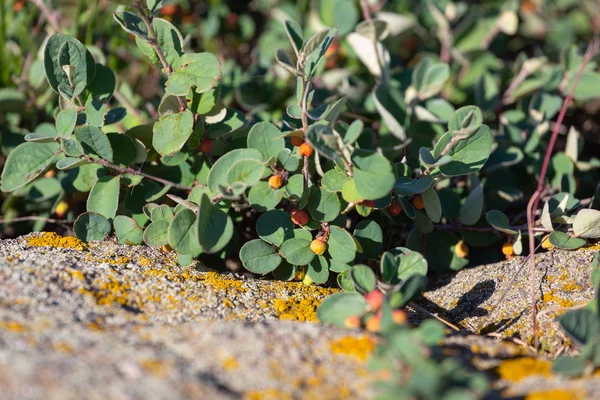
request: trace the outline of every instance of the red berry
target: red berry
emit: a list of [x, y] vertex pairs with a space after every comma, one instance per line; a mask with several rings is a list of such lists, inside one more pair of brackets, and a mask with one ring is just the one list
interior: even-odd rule
[[301, 226], [306, 225], [309, 221], [309, 217], [308, 213], [304, 210], [300, 209], [295, 209], [291, 211], [291, 218], [294, 223]]
[[399, 202], [394, 201], [388, 208], [389, 213], [393, 216], [395, 216], [399, 215], [402, 211], [402, 207]]
[[364, 200], [358, 204], [367, 207], [374, 208], [376, 203], [374, 200]]
[[200, 150], [204, 153], [211, 153], [212, 151], [213, 143], [211, 139], [205, 138], [207, 139], [202, 139], [200, 143]]
[[298, 147], [302, 146], [304, 142], [302, 138], [298, 136], [291, 136], [290, 140], [292, 145], [296, 147]]

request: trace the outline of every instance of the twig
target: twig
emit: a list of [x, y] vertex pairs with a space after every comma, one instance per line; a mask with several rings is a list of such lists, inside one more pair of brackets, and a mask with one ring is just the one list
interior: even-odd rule
[[[169, 77], [173, 72], [172, 66], [168, 62], [158, 42], [157, 37], [146, 9], [142, 4], [142, 3], [138, 1], [133, 5], [138, 9], [139, 13], [147, 28], [150, 39], [148, 42], [153, 49], [156, 53], [164, 69]], [[180, 96], [176, 96], [177, 99], [182, 111], [187, 110], [187, 104], [184, 98]]]
[[430, 312], [424, 308], [417, 304], [413, 302], [412, 301], [409, 305], [409, 306], [417, 311], [427, 315], [436, 319], [456, 331], [461, 331], [461, 329], [457, 326]]
[[534, 255], [535, 249], [535, 240], [533, 234], [533, 230], [534, 220], [543, 186], [545, 177], [559, 130], [564, 118], [569, 105], [571, 102], [576, 88], [581, 78], [585, 68], [597, 50], [600, 42], [597, 38], [589, 44], [576, 77], [568, 94], [563, 103], [550, 139], [538, 181], [538, 185], [527, 206], [527, 213], [530, 256], [529, 261], [532, 310], [532, 332], [534, 339], [534, 348], [538, 348], [536, 296], [535, 285], [535, 259]]
[[[452, 137], [452, 138], [444, 148], [440, 154], [438, 158], [438, 160], [440, 159], [449, 153], [452, 148], [463, 138], [457, 135]], [[424, 177], [430, 174], [436, 167], [428, 167], [423, 173]]]
[[32, 0], [35, 5], [39, 8], [41, 12], [54, 30], [57, 33], [61, 31], [60, 26], [56, 13], [49, 8], [43, 0]]
[[[303, 77], [303, 97], [301, 101], [300, 106], [302, 110], [302, 118], [301, 116], [302, 124], [302, 128], [304, 132], [304, 142], [307, 138], [308, 122], [308, 111], [307, 113], [308, 105], [308, 94], [310, 83], [310, 81]], [[304, 190], [307, 190], [308, 186], [309, 178], [308, 176], [309, 172], [309, 157], [304, 155], [303, 160], [303, 169], [302, 169], [304, 185]]]
[[[121, 173], [124, 174], [128, 174], [140, 176], [157, 182], [162, 184], [166, 186], [171, 186], [178, 189], [182, 190], [191, 191], [193, 187], [183, 185], [172, 182], [165, 179], [154, 176], [134, 169], [129, 167], [121, 167], [117, 165], [111, 163], [103, 159], [97, 158], [93, 158], [87, 155], [82, 157], [92, 163], [96, 163]], [[205, 185], [198, 184], [198, 186], [203, 186]]]

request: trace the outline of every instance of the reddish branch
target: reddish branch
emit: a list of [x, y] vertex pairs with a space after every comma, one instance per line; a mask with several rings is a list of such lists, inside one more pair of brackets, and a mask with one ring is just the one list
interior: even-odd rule
[[568, 107], [572, 101], [575, 90], [581, 78], [586, 66], [597, 51], [600, 44], [599, 40], [595, 39], [589, 45], [583, 59], [576, 77], [572, 84], [570, 91], [564, 101], [553, 130], [551, 136], [542, 166], [536, 190], [529, 201], [527, 208], [528, 231], [530, 256], [529, 259], [531, 300], [532, 302], [532, 332], [534, 339], [534, 348], [538, 348], [536, 296], [535, 285], [535, 259], [534, 254], [535, 250], [534, 229], [534, 221], [538, 206], [546, 174], [556, 141], [557, 137]]

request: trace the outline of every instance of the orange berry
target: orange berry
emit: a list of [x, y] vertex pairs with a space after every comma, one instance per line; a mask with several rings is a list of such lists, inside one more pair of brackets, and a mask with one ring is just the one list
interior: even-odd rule
[[375, 289], [370, 292], [366, 294], [365, 295], [364, 297], [371, 310], [376, 311], [374, 310], [379, 310], [383, 304], [384, 297], [383, 293], [379, 290]]
[[466, 243], [462, 240], [456, 244], [455, 249], [455, 253], [458, 257], [462, 259], [466, 258], [469, 254], [469, 249]]
[[366, 330], [373, 333], [376, 333], [380, 331], [381, 324], [380, 323], [381, 319], [380, 316], [374, 315], [367, 320], [366, 325]]
[[304, 267], [298, 267], [294, 275], [294, 280], [299, 281], [303, 280], [306, 274]]
[[510, 242], [505, 242], [502, 246], [502, 253], [506, 256], [510, 256], [514, 255], [514, 251], [513, 244]]
[[310, 157], [312, 155], [313, 151], [313, 149], [310, 144], [306, 143], [305, 143], [301, 145], [299, 149], [301, 155], [306, 157]]
[[542, 248], [547, 249], [545, 250], [550, 250], [554, 248], [554, 247], [551, 242], [550, 244], [549, 238], [550, 234], [547, 234], [547, 235], [543, 237], [541, 244]]
[[356, 316], [348, 316], [344, 322], [345, 327], [350, 328], [359, 328], [361, 325], [361, 321], [360, 317]]
[[393, 216], [398, 216], [402, 211], [402, 207], [399, 202], [393, 201], [388, 208], [389, 213]]
[[55, 175], [55, 171], [53, 170], [48, 170], [44, 175], [45, 178], [51, 178]]
[[161, 15], [165, 16], [169, 16], [177, 14], [179, 6], [175, 4], [168, 4], [170, 5], [165, 5], [161, 8], [160, 13]]
[[283, 180], [281, 176], [279, 175], [273, 175], [269, 178], [268, 182], [271, 188], [276, 189], [280, 189], [283, 184]]
[[54, 211], [56, 215], [60, 218], [61, 218], [65, 215], [69, 208], [69, 204], [67, 202], [63, 201], [62, 201], [58, 203]]
[[300, 209], [295, 209], [291, 211], [291, 218], [294, 224], [302, 226], [305, 225], [309, 222], [309, 217], [308, 213], [304, 210]]
[[212, 140], [207, 138], [203, 139], [202, 139], [200, 143], [200, 148], [201, 152], [206, 153], [210, 153], [212, 152], [213, 144]]
[[422, 210], [424, 209], [424, 202], [422, 196], [419, 194], [416, 195], [412, 197], [412, 202], [413, 206], [417, 209]]
[[303, 137], [295, 136], [291, 136], [290, 139], [292, 145], [296, 147], [298, 147], [302, 146], [304, 142], [302, 138]]
[[315, 239], [311, 242], [310, 247], [314, 254], [318, 255], [322, 255], [327, 249], [327, 244], [324, 240], [320, 239]]
[[408, 313], [404, 310], [393, 310], [392, 313], [392, 318], [395, 323], [401, 325], [406, 324], [408, 321]]

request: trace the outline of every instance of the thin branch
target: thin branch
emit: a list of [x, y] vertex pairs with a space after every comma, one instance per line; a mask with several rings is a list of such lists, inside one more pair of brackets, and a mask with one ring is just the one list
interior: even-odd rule
[[[173, 72], [172, 66], [168, 62], [158, 42], [156, 34], [152, 25], [151, 19], [148, 15], [147, 10], [140, 1], [135, 3], [135, 7], [137, 8], [142, 19], [147, 28], [150, 38], [149, 45], [153, 48], [157, 55], [167, 75], [170, 76]], [[187, 104], [184, 98], [180, 96], [176, 96], [177, 99], [182, 111], [187, 109]]]
[[561, 126], [567, 110], [572, 100], [576, 88], [582, 76], [586, 66], [598, 49], [600, 43], [600, 39], [596, 39], [589, 44], [576, 77], [568, 94], [563, 103], [550, 139], [538, 181], [537, 187], [527, 206], [527, 214], [529, 237], [529, 242], [530, 256], [529, 261], [532, 310], [532, 332], [534, 339], [534, 348], [538, 348], [536, 295], [535, 288], [535, 259], [534, 255], [535, 249], [535, 241], [533, 233], [534, 220], [543, 186], [544, 180], [553, 151], [559, 131], [559, 127]]
[[[438, 158], [438, 160], [440, 159], [449, 153], [456, 144], [463, 138], [457, 135], [452, 137], [452, 138], [444, 148], [440, 154]], [[424, 177], [430, 174], [436, 167], [428, 167], [423, 173]]]
[[33, 2], [39, 9], [43, 15], [50, 24], [54, 31], [58, 33], [61, 32], [60, 25], [58, 19], [57, 14], [48, 7], [44, 0], [32, 0]]
[[[310, 81], [303, 78], [303, 97], [300, 106], [302, 110], [302, 128], [304, 132], [304, 142], [307, 138], [308, 122], [308, 111], [307, 113], [308, 105], [308, 94], [310, 83]], [[308, 189], [309, 176], [309, 157], [304, 155], [303, 160], [303, 167], [302, 171], [304, 179], [304, 190]]]
[[[191, 191], [193, 187], [183, 185], [160, 178], [134, 169], [129, 167], [122, 167], [111, 163], [103, 159], [95, 158], [90, 157], [86, 155], [83, 158], [92, 163], [96, 163], [116, 171], [123, 174], [128, 174], [140, 176], [157, 182], [162, 184], [166, 186], [170, 186], [182, 190]], [[205, 186], [199, 184], [197, 186]]]

